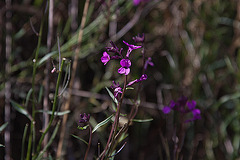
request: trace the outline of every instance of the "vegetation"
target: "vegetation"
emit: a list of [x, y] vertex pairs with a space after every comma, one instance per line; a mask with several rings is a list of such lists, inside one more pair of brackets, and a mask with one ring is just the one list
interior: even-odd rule
[[240, 123], [239, 119], [240, 103], [240, 71], [239, 40], [240, 2], [236, 1], [212, 0], [207, 1], [193, 0], [132, 0], [81, 1], [75, 0], [21, 0], [17, 1], [5, 0], [0, 3], [0, 50], [2, 54], [0, 61], [0, 159], [125, 159], [133, 159], [156, 160], [175, 159], [234, 160], [239, 158], [240, 152]]

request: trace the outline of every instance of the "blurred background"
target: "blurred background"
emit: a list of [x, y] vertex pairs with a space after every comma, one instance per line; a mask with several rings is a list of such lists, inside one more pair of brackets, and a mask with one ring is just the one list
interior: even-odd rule
[[[141, 123], [135, 122], [130, 126], [126, 140], [127, 144], [115, 158], [127, 160], [151, 160], [166, 159], [166, 144], [172, 156], [174, 144], [172, 139], [176, 120], [176, 114], [164, 115], [160, 110], [172, 100], [176, 100], [183, 95], [197, 102], [197, 106], [201, 111], [201, 119], [187, 124], [180, 158], [186, 160], [191, 159], [200, 160], [234, 160], [240, 158], [240, 123], [239, 119], [240, 101], [240, 72], [239, 68], [240, 60], [239, 50], [240, 42], [240, 0], [141, 0], [137, 1], [125, 0], [90, 0], [81, 46], [78, 55], [78, 64], [74, 81], [71, 101], [65, 131], [65, 141], [63, 145], [63, 157], [70, 160], [83, 159], [87, 146], [81, 141], [70, 135], [77, 135], [88, 142], [88, 132], [77, 129], [80, 113], [91, 113], [91, 123], [95, 124], [101, 122], [112, 113], [112, 102], [105, 87], [111, 87], [113, 79], [123, 84], [123, 78], [118, 74], [119, 62], [111, 62], [104, 66], [100, 59], [103, 53], [111, 40], [126, 53], [127, 47], [122, 41], [135, 44], [132, 37], [145, 33], [145, 51], [146, 57], [152, 57], [153, 67], [149, 66], [146, 72], [148, 79], [144, 81], [141, 93], [141, 102], [136, 119], [153, 119], [152, 121]], [[13, 105], [13, 101], [20, 105], [22, 109], [31, 113], [31, 98], [29, 98], [29, 91], [32, 87], [33, 62], [38, 41], [38, 33], [41, 22], [45, 18], [35, 80], [36, 94], [38, 101], [35, 107], [39, 110], [43, 109], [44, 101], [44, 87], [49, 84], [49, 104], [52, 104], [57, 77], [57, 73], [45, 74], [52, 70], [53, 65], [58, 66], [58, 51], [57, 39], [58, 35], [61, 48], [61, 56], [73, 62], [74, 52], [78, 44], [77, 40], [82, 18], [85, 1], [71, 0], [54, 0], [53, 15], [52, 20], [48, 21], [49, 11], [44, 12], [47, 0], [6, 0], [0, 2], [0, 51], [1, 55], [0, 62], [0, 126], [8, 121], [8, 126], [1, 132], [0, 141], [5, 147], [0, 147], [0, 160], [10, 154], [11, 159], [20, 159], [21, 155], [23, 133], [26, 124], [30, 124], [30, 120]], [[111, 125], [106, 125], [93, 134], [92, 145], [89, 154], [89, 159], [95, 159], [98, 154], [99, 144], [102, 151], [109, 135]], [[141, 50], [135, 50], [132, 54], [132, 62], [130, 79], [134, 80], [141, 76], [142, 64]], [[44, 120], [42, 113], [36, 113], [36, 136], [39, 140]], [[60, 137], [60, 130], [47, 152], [52, 157], [56, 157], [57, 148]], [[61, 105], [66, 99], [69, 90], [67, 88], [59, 100], [58, 110], [64, 111]], [[122, 107], [122, 113], [129, 113], [131, 107], [126, 100]], [[134, 97], [136, 90], [126, 92], [126, 99]], [[64, 117], [57, 116], [53, 122], [53, 126]], [[70, 74], [65, 67], [64, 74]], [[49, 33], [52, 37], [49, 43]], [[54, 126], [50, 131], [50, 136], [53, 131]], [[49, 27], [51, 22], [51, 34]], [[27, 148], [27, 141], [24, 146]]]

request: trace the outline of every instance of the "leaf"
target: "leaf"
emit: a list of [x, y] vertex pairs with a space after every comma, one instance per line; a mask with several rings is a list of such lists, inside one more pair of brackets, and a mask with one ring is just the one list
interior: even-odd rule
[[112, 114], [111, 116], [110, 116], [103, 121], [97, 124], [92, 131], [93, 134], [96, 130], [109, 122], [113, 116]]
[[88, 145], [88, 142], [87, 142], [83, 139], [77, 136], [72, 134], [72, 136], [83, 142], [87, 145]]
[[[62, 116], [66, 114], [70, 113], [70, 110], [65, 110], [67, 111], [59, 112], [54, 112], [55, 117], [57, 115], [58, 116]], [[38, 110], [35, 112], [40, 113], [46, 113], [50, 115], [52, 115], [52, 111], [51, 111]]]
[[0, 133], [7, 127], [8, 123], [7, 121], [5, 124], [4, 122], [4, 124], [0, 126]]
[[11, 100], [11, 103], [14, 108], [20, 113], [24, 115], [30, 120], [32, 120], [32, 117], [31, 116], [25, 108], [24, 108], [19, 104], [14, 101]]
[[111, 91], [106, 87], [105, 87], [108, 92], [109, 95], [116, 104], [118, 104], [118, 101], [117, 100]]
[[81, 130], [83, 130], [87, 129], [89, 125], [87, 125], [82, 127], [78, 126], [77, 128]]
[[150, 119], [132, 119], [133, 122], [138, 122], [142, 123], [145, 122], [149, 122], [153, 120], [152, 118]]
[[28, 92], [26, 98], [25, 106], [28, 106], [28, 104], [30, 97], [32, 93], [32, 87]]
[[58, 122], [56, 127], [53, 132], [52, 135], [49, 140], [47, 144], [44, 148], [39, 154], [37, 158], [37, 160], [41, 160], [44, 154], [50, 146], [52, 143], [54, 139], [57, 134], [60, 124], [60, 122]]

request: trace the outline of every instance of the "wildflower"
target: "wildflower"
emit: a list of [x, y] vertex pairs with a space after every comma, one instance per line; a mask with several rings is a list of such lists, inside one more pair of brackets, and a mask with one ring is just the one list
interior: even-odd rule
[[119, 84], [120, 83], [116, 83], [115, 81], [111, 82], [113, 83], [111, 87], [114, 91], [114, 97], [117, 98], [119, 93], [122, 93], [122, 89]]
[[131, 61], [128, 59], [122, 59], [120, 62], [120, 64], [122, 67], [118, 69], [118, 73], [128, 75], [130, 72], [130, 68], [129, 68], [131, 65]]
[[126, 43], [128, 42], [122, 41], [129, 47], [127, 52], [126, 57], [129, 58], [129, 56], [132, 51], [133, 50], [143, 47], [141, 46], [137, 46], [130, 44]]
[[103, 56], [101, 58], [102, 64], [103, 62], [105, 66], [110, 59], [110, 56], [107, 52], [103, 52]]
[[162, 110], [164, 114], [168, 114], [174, 107], [176, 104], [173, 100], [171, 100], [169, 106], [164, 106], [163, 110]]
[[120, 51], [119, 48], [115, 45], [113, 41], [110, 41], [110, 43], [112, 47], [106, 47], [106, 48], [108, 52], [117, 53], [122, 57], [122, 54], [121, 53], [123, 49], [121, 47]]
[[138, 34], [137, 36], [133, 37], [133, 40], [137, 43], [141, 43], [139, 42], [143, 43], [145, 39], [145, 37], [144, 32], [142, 35]]
[[152, 59], [153, 58], [149, 57], [148, 58], [144, 65], [144, 70], [147, 70], [148, 65], [153, 66], [154, 66], [154, 62], [153, 64]]
[[128, 83], [127, 86], [129, 86], [139, 82], [147, 79], [147, 75], [145, 74], [143, 74], [140, 78], [135, 80]]
[[179, 98], [177, 102], [175, 102], [172, 100], [169, 105], [170, 106], [164, 106], [164, 108], [162, 110], [164, 114], [167, 114], [171, 112], [171, 110], [176, 110], [183, 114], [187, 113], [192, 112], [193, 116], [194, 117], [185, 121], [186, 122], [190, 122], [201, 118], [201, 112], [200, 110], [195, 108], [196, 106], [196, 101], [192, 100], [190, 101], [189, 102], [187, 97], [181, 96], [183, 97]]
[[123, 94], [122, 93], [122, 88], [120, 87], [118, 87], [114, 89], [114, 97], [117, 98], [119, 93]]
[[90, 114], [87, 115], [85, 112], [84, 114], [80, 114], [80, 118], [79, 123], [82, 124], [87, 123], [88, 122], [90, 118]]

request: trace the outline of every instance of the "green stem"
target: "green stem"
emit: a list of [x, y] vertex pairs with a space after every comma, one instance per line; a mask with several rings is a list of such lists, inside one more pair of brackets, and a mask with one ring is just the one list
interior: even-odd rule
[[29, 139], [28, 143], [28, 147], [26, 160], [30, 160], [32, 144], [33, 135], [31, 134], [33, 134], [33, 130], [34, 124], [33, 124], [35, 120], [35, 99], [36, 101], [35, 92], [35, 80], [37, 67], [37, 63], [39, 54], [40, 44], [41, 46], [42, 34], [44, 22], [44, 17], [43, 20], [41, 22], [40, 29], [38, 37], [38, 42], [36, 50], [35, 57], [33, 60], [33, 67], [32, 84], [32, 119], [31, 123]]
[[[119, 124], [119, 119], [120, 111], [124, 95], [126, 90], [127, 80], [127, 74], [125, 77], [125, 80], [122, 94], [120, 100], [118, 104], [116, 113], [114, 123], [113, 123], [111, 131], [109, 136], [108, 141], [102, 155], [100, 156], [102, 156], [101, 160], [103, 160], [105, 156], [106, 151], [108, 150], [108, 145], [109, 147], [109, 150], [110, 152], [113, 144], [114, 138], [117, 132], [118, 122]], [[110, 147], [109, 144], [111, 144]], [[109, 154], [110, 153], [106, 154], [109, 155]], [[111, 140], [111, 143], [110, 142]]]
[[56, 109], [58, 98], [58, 94], [60, 83], [62, 76], [63, 69], [64, 63], [66, 60], [67, 59], [63, 58], [61, 64], [60, 70], [58, 76], [56, 87], [56, 91], [54, 96], [54, 100], [52, 109], [52, 113], [50, 119], [50, 120], [47, 127], [43, 133], [39, 141], [37, 148], [37, 152], [38, 154], [41, 148], [42, 141], [43, 141], [46, 134], [49, 130], [51, 126], [54, 119], [54, 114]]

